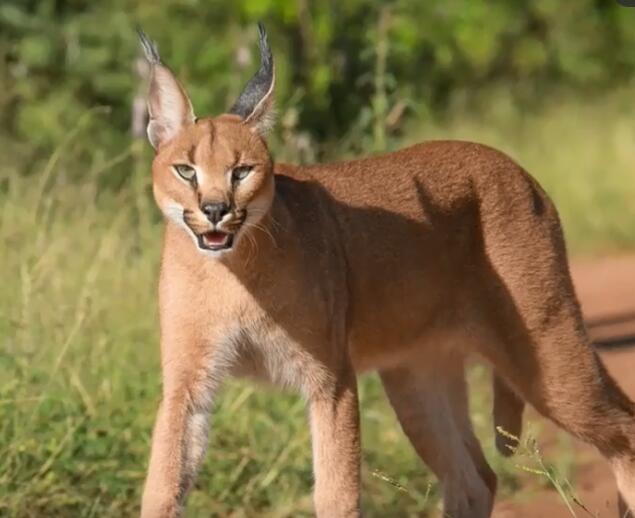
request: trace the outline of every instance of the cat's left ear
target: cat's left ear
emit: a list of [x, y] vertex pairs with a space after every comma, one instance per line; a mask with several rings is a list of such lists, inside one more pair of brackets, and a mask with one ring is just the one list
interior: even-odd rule
[[254, 130], [263, 135], [273, 126], [274, 122], [273, 106], [274, 102], [273, 94], [275, 79], [274, 63], [266, 32], [263, 24], [258, 22], [259, 38], [259, 44], [261, 59], [260, 68], [247, 84], [238, 99], [230, 109], [229, 113], [239, 115], [245, 123], [251, 126]]

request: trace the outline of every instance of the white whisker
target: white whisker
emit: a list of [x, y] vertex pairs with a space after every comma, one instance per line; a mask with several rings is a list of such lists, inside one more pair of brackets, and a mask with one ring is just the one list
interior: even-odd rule
[[253, 228], [261, 231], [270, 237], [271, 240], [275, 247], [278, 248], [278, 245], [276, 240], [272, 233], [265, 227], [257, 223], [253, 223], [245, 222], [245, 226], [249, 228]]

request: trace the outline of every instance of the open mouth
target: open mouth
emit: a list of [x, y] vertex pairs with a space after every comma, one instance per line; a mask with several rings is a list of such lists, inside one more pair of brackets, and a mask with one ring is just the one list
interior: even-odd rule
[[198, 235], [198, 244], [201, 249], [213, 251], [218, 251], [230, 249], [232, 247], [234, 239], [234, 234], [224, 232], [215, 230], [203, 233]]

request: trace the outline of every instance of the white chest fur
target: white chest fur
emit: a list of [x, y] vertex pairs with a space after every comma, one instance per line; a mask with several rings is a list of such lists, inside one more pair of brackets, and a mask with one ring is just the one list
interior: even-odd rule
[[261, 315], [258, 319], [238, 319], [226, 328], [221, 339], [217, 342], [212, 358], [215, 370], [222, 369], [236, 376], [245, 376], [272, 383], [280, 387], [298, 390], [307, 398], [319, 391], [326, 385], [329, 377], [326, 367], [307, 349], [306, 344], [300, 343], [290, 336], [289, 332], [265, 315]]

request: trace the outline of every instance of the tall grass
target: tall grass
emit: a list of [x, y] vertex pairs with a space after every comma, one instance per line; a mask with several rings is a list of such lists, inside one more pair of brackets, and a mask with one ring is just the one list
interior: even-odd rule
[[[117, 157], [94, 156], [88, 163], [72, 157], [72, 145], [64, 143], [38, 176], [15, 176], [10, 163], [0, 164], [0, 271], [4, 272], [0, 300], [0, 516], [131, 516], [136, 513], [149, 449], [149, 439], [160, 391], [155, 286], [161, 236], [161, 221], [149, 199], [149, 163], [139, 155], [137, 143]], [[634, 245], [635, 119], [631, 108], [618, 98], [603, 104], [588, 106], [570, 103], [516, 122], [498, 116], [496, 102], [485, 119], [462, 117], [422, 128], [420, 135], [471, 138], [507, 149], [540, 179], [560, 207], [571, 244], [578, 250]], [[209, 456], [190, 500], [188, 516], [311, 516], [310, 488], [312, 484], [309, 438], [303, 402], [294, 394], [278, 394], [247, 383], [233, 382], [224, 390], [216, 408]], [[437, 482], [417, 460], [402, 435], [374, 376], [360, 382], [362, 404], [364, 506], [368, 516], [406, 516], [435, 509], [440, 495]], [[501, 475], [501, 494], [509, 493], [520, 485], [520, 469], [493, 454], [486, 371], [479, 367], [470, 373], [474, 387], [473, 418], [488, 455]], [[131, 179], [119, 193], [98, 190], [95, 178], [117, 162], [134, 156]], [[90, 138], [79, 130], [72, 138]], [[80, 172], [84, 180], [71, 182]]]

